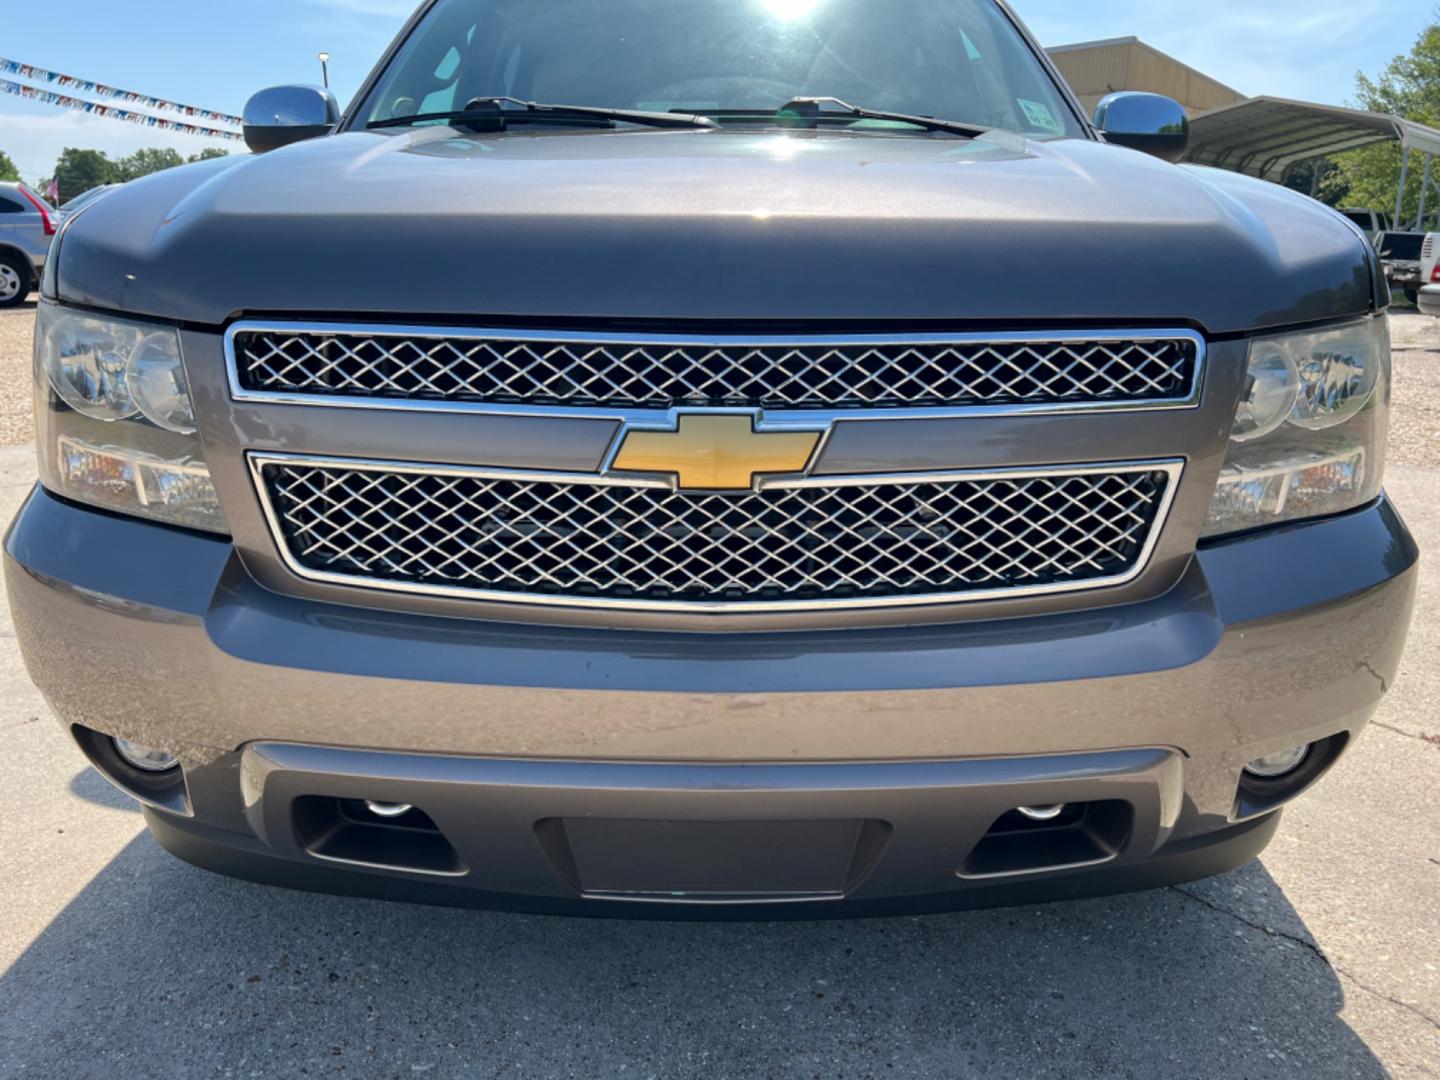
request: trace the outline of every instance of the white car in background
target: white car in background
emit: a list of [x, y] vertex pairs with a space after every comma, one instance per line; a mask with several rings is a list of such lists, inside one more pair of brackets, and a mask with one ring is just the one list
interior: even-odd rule
[[1422, 248], [1421, 259], [1421, 284], [1416, 301], [1419, 310], [1425, 314], [1440, 318], [1440, 238], [1440, 234], [1430, 232], [1426, 237]]

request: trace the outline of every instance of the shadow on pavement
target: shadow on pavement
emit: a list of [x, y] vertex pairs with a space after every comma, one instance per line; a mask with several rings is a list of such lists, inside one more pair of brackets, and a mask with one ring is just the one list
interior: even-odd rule
[[[1305, 928], [1259, 863], [1200, 886], [1073, 904], [909, 919], [777, 924], [630, 923], [489, 914], [299, 894], [219, 878], [172, 860], [144, 834], [124, 848], [0, 978], [0, 1075], [274, 1075], [344, 1072], [353, 1076], [876, 1076], [1385, 1076], [1384, 1069], [1338, 1015], [1344, 996], [1330, 967], [1306, 946]], [[84, 781], [83, 797], [104, 797]]]
[[71, 794], [84, 801], [110, 809], [123, 811], [139, 815], [140, 809], [137, 803], [103, 778], [101, 774], [93, 768], [84, 768], [72, 778], [69, 788]]

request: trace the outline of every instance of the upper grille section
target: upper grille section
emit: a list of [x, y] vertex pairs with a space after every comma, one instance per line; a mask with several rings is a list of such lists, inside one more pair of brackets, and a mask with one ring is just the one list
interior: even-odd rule
[[776, 411], [1017, 406], [1037, 409], [1177, 405], [1195, 400], [1203, 355], [1203, 341], [1193, 334], [939, 335], [758, 338], [587, 334], [242, 324], [230, 332], [229, 345], [236, 389], [241, 395], [362, 399], [430, 404], [658, 409], [689, 405], [761, 408]]
[[278, 542], [298, 574], [324, 580], [417, 591], [616, 607], [726, 606], [742, 610], [960, 600], [1115, 584], [1139, 574], [1163, 519], [1180, 467], [1171, 463], [951, 477], [790, 481], [743, 493], [695, 493], [582, 478], [273, 456], [252, 458]]

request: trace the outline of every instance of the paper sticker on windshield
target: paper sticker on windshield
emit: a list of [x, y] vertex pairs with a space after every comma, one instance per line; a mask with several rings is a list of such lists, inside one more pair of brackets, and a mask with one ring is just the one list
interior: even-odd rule
[[1052, 132], [1058, 134], [1064, 134], [1064, 128], [1051, 111], [1045, 104], [1025, 99], [1016, 99], [1018, 103], [1024, 112], [1028, 122], [1032, 128]]

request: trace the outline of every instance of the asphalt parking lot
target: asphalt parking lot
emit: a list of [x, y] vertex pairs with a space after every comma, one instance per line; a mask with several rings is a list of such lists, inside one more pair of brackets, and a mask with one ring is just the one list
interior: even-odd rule
[[[818, 924], [631, 924], [465, 912], [289, 893], [214, 877], [169, 858], [145, 835], [133, 807], [85, 765], [24, 675], [4, 604], [0, 616], [0, 1077], [176, 1076], [539, 1077], [881, 1076], [1362, 1077], [1440, 1075], [1440, 585], [1427, 573], [1401, 675], [1373, 727], [1325, 784], [1288, 811], [1276, 841], [1262, 859], [1219, 879], [1115, 899], [948, 916]], [[1398, 314], [1394, 438], [1388, 486], [1427, 553], [1440, 551], [1440, 321]], [[33, 483], [28, 309], [0, 314], [0, 445], [0, 521], [8, 521]]]

